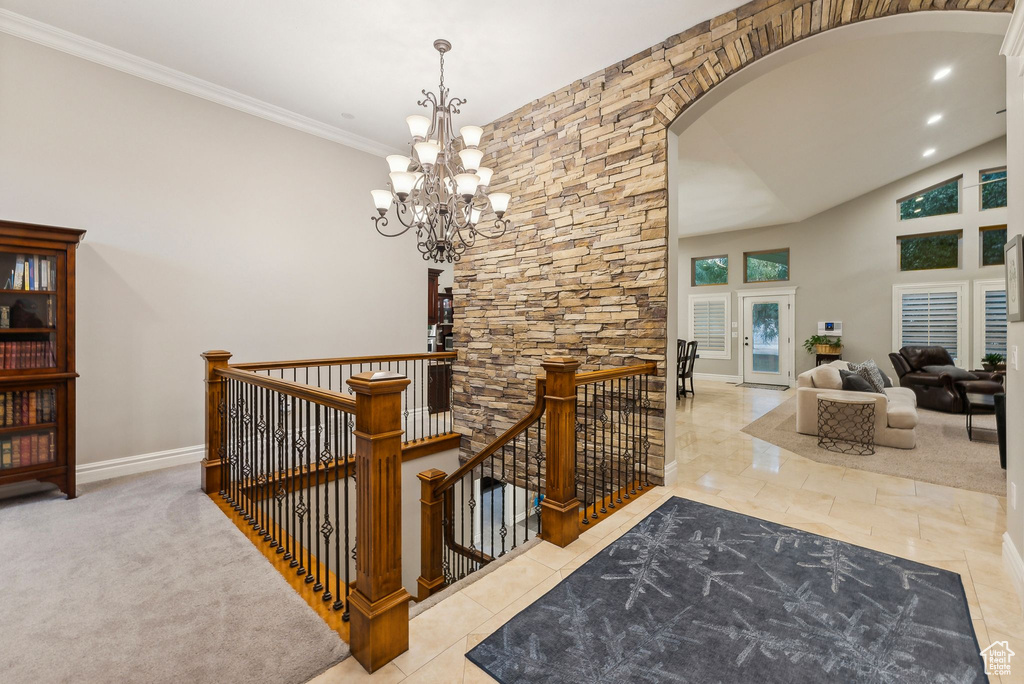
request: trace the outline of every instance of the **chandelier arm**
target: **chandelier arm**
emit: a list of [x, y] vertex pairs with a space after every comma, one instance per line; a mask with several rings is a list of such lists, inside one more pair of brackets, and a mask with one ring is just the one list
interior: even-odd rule
[[497, 239], [505, 235], [508, 229], [509, 220], [505, 219], [495, 219], [494, 224], [495, 228], [500, 230], [500, 232], [489, 234], [486, 232], [478, 225], [476, 229], [479, 234], [486, 239]]
[[380, 235], [391, 238], [400, 236], [407, 232], [412, 226], [407, 226], [402, 230], [393, 234], [382, 231], [382, 226], [385, 227], [389, 224], [386, 214], [385, 216], [379, 216], [371, 217], [374, 223], [375, 228]]

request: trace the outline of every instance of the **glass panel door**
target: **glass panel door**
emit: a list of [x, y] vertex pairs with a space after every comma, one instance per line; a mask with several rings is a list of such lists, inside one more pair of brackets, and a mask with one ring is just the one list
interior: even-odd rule
[[59, 262], [57, 254], [0, 252], [0, 277], [3, 286], [0, 290], [0, 374], [20, 374], [36, 372], [40, 369], [57, 369], [58, 350], [57, 331], [59, 324]]
[[751, 334], [753, 349], [752, 369], [759, 373], [778, 373], [780, 352], [779, 345], [779, 302], [754, 302], [752, 306], [752, 327]]
[[744, 298], [743, 381], [749, 383], [779, 385], [791, 385], [792, 345], [789, 336], [789, 296], [767, 296], [749, 296]]
[[42, 387], [0, 392], [0, 472], [11, 469], [31, 467], [45, 467], [57, 463], [57, 417], [58, 409], [56, 387]]

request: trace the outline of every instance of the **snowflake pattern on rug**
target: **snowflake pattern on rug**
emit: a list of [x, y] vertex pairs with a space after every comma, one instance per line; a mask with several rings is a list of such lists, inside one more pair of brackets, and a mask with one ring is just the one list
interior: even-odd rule
[[958, 574], [676, 497], [672, 498], [472, 650], [467, 657], [503, 684], [543, 682], [591, 683], [640, 682], [847, 682], [968, 684], [987, 681]]

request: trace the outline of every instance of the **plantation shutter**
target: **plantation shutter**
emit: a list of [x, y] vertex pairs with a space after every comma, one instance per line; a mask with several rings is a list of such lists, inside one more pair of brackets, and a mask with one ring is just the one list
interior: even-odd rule
[[901, 319], [901, 346], [917, 345], [922, 346], [931, 346], [936, 345], [944, 347], [953, 359], [959, 359], [960, 353], [958, 346], [959, 320], [958, 292], [954, 290], [938, 290], [934, 291], [903, 292], [902, 296]]
[[986, 290], [984, 294], [984, 354], [996, 353], [1006, 357], [1007, 343], [1007, 314], [1006, 291], [1002, 290]]
[[698, 353], [705, 358], [726, 357], [728, 353], [728, 322], [726, 318], [726, 301], [724, 297], [694, 299], [691, 330], [692, 338], [698, 342]]

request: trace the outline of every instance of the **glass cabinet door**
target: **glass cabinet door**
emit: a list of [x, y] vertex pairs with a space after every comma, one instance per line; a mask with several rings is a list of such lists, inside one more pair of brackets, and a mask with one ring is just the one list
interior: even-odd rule
[[57, 464], [58, 447], [57, 440], [58, 410], [57, 387], [50, 387], [20, 389], [0, 392], [0, 471], [30, 467], [44, 467]]
[[0, 290], [0, 373], [9, 375], [57, 368], [61, 350], [58, 346], [61, 259], [57, 254], [34, 252], [16, 252], [8, 248], [0, 252], [0, 276], [3, 286]]

